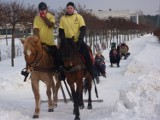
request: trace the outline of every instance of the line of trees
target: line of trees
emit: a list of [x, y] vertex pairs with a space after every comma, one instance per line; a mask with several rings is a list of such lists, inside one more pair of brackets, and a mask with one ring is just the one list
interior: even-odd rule
[[0, 2], [0, 26], [3, 28], [7, 26], [7, 27], [11, 27], [12, 29], [12, 34], [11, 51], [11, 66], [14, 66], [15, 50], [15, 29], [17, 24], [24, 25], [26, 27], [30, 27], [31, 29], [32, 24], [29, 23], [33, 23], [33, 20], [36, 13], [36, 10], [33, 5], [30, 5], [28, 4], [27, 8], [24, 4], [16, 2], [16, 1], [12, 2]]
[[86, 23], [87, 29], [87, 34], [86, 39], [88, 43], [89, 40], [90, 45], [93, 45], [94, 43], [94, 41], [101, 40], [101, 42], [108, 44], [111, 43], [111, 39], [112, 41], [115, 37], [117, 41], [116, 42], [118, 43], [124, 41], [129, 40], [129, 36], [131, 36], [131, 37], [136, 35], [137, 36], [142, 35], [145, 33], [149, 33], [153, 31], [155, 29], [151, 23], [149, 23], [149, 21], [145, 20], [148, 22], [143, 22], [145, 18], [141, 17], [141, 20], [139, 24], [137, 24], [128, 19], [119, 17], [116, 18], [110, 17], [106, 19], [100, 19], [94, 15], [89, 11], [88, 12], [85, 8], [85, 6], [78, 5], [78, 7], [76, 7], [79, 14], [80, 13], [84, 18]]
[[[107, 42], [107, 41], [112, 39], [112, 38], [116, 37], [117, 41], [117, 43], [121, 41], [123, 41], [121, 37], [118, 36], [123, 35], [123, 39], [124, 40], [128, 39], [129, 35], [140, 34], [142, 34], [146, 32], [150, 32], [154, 29], [152, 25], [146, 24], [142, 24], [143, 22], [139, 24], [138, 25], [127, 19], [123, 18], [115, 18], [109, 17], [108, 19], [102, 20], [98, 18], [89, 11], [87, 10], [85, 6], [81, 6], [79, 3], [76, 7], [77, 12], [81, 14], [84, 18], [86, 23], [87, 29], [87, 34], [85, 39], [87, 43], [91, 43], [89, 44], [91, 45], [95, 44], [93, 42], [99, 39], [104, 41], [102, 42]], [[17, 26], [17, 25], [24, 26], [25, 29], [28, 28], [32, 29], [33, 25], [33, 21], [35, 16], [37, 13], [37, 6], [32, 5], [28, 4], [27, 6], [22, 3], [18, 3], [17, 1], [11, 2], [4, 2], [0, 1], [0, 27], [4, 28], [8, 27], [12, 28], [12, 32], [11, 57], [11, 66], [14, 66], [15, 50], [15, 44], [14, 40], [15, 36], [15, 30]], [[49, 11], [53, 14], [54, 14], [56, 18], [56, 26], [58, 26], [60, 17], [64, 14], [65, 14], [65, 8], [61, 8], [56, 11], [50, 9]], [[144, 19], [140, 20], [144, 22]]]

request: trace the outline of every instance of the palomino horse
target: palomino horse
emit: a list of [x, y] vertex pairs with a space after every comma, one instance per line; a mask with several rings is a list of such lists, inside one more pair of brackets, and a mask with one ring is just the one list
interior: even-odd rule
[[60, 49], [61, 57], [63, 62], [64, 68], [64, 72], [67, 78], [67, 83], [69, 84], [71, 91], [73, 99], [74, 107], [73, 112], [75, 115], [75, 119], [73, 120], [80, 120], [79, 115], [79, 108], [83, 109], [84, 108], [83, 97], [83, 78], [85, 78], [85, 82], [87, 87], [88, 93], [88, 109], [92, 109], [91, 91], [92, 85], [92, 78], [88, 71], [86, 70], [85, 65], [79, 53], [76, 49], [76, 46], [73, 40], [71, 39], [65, 39], [64, 41], [63, 39], [63, 44], [61, 44]]
[[[58, 89], [60, 86], [60, 80], [59, 82], [58, 77], [55, 72], [54, 61], [51, 55], [50, 55], [44, 50], [44, 46], [42, 45], [39, 37], [35, 35], [31, 35], [33, 36], [28, 36], [26, 39], [22, 40], [21, 41], [23, 45], [24, 49], [24, 55], [26, 62], [27, 69], [30, 69], [31, 71], [31, 81], [32, 89], [34, 94], [35, 100], [35, 111], [33, 117], [34, 118], [39, 118], [40, 106], [40, 101], [39, 86], [39, 82], [40, 80], [44, 82], [45, 83], [47, 87], [46, 89], [46, 93], [48, 97], [48, 112], [53, 112], [54, 110], [54, 105], [56, 104], [57, 100], [57, 95]], [[53, 77], [54, 76], [55, 76], [56, 80], [56, 86]], [[51, 93], [53, 93], [53, 101], [51, 97], [52, 96]]]

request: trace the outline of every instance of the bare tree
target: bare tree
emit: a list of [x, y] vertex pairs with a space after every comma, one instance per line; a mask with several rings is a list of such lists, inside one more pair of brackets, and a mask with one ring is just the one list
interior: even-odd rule
[[[5, 11], [4, 13], [5, 7], [4, 2], [3, 4], [0, 0], [0, 25], [1, 27], [6, 29], [7, 32], [6, 26], [7, 26], [6, 22]], [[8, 45], [7, 34], [6, 35], [6, 45]]]
[[34, 13], [36, 12], [32, 12], [29, 10], [33, 10], [33, 6], [29, 6], [27, 9], [23, 4], [24, 3], [18, 3], [14, 1], [15, 2], [3, 3], [4, 8], [3, 13], [5, 16], [3, 18], [6, 22], [8, 25], [9, 23], [12, 28], [12, 36], [11, 51], [11, 64], [12, 68], [14, 66], [15, 50], [15, 32], [16, 26], [19, 22], [19, 24], [24, 23], [30, 23], [33, 19], [34, 15], [35, 17]]
[[33, 25], [33, 21], [36, 14], [37, 14], [37, 10], [34, 5], [32, 5], [28, 4], [27, 9], [26, 7], [23, 11], [23, 15], [20, 17], [22, 17], [19, 22], [19, 23], [24, 25], [26, 27], [24, 28], [28, 28], [32, 29]]

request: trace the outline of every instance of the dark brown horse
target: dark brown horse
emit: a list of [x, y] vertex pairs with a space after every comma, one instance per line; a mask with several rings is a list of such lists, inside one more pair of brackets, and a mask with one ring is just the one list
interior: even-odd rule
[[[32, 89], [34, 94], [35, 100], [35, 111], [33, 117], [34, 118], [39, 118], [40, 106], [40, 101], [39, 86], [39, 82], [40, 80], [44, 82], [46, 84], [47, 88], [46, 93], [48, 97], [48, 112], [53, 112], [54, 110], [54, 104], [57, 104], [57, 93], [60, 86], [60, 81], [56, 79], [58, 78], [56, 73], [55, 70], [55, 64], [53, 59], [51, 55], [50, 55], [45, 51], [44, 47], [41, 43], [41, 41], [39, 37], [34, 35], [32, 35], [23, 40], [20, 41], [22, 42], [24, 49], [24, 55], [26, 62], [27, 70], [30, 70], [31, 72], [31, 81]], [[53, 76], [55, 76], [55, 80], [54, 82]], [[53, 96], [53, 99], [50, 97]], [[55, 86], [55, 82], [56, 80], [56, 84]]]
[[60, 49], [61, 56], [64, 66], [64, 71], [67, 79], [66, 79], [68, 84], [69, 84], [71, 91], [73, 99], [74, 105], [73, 113], [75, 114], [75, 119], [73, 120], [80, 120], [79, 115], [79, 108], [84, 108], [83, 97], [83, 79], [85, 79], [85, 81], [88, 91], [88, 109], [92, 109], [91, 91], [92, 85], [92, 78], [88, 71], [87, 71], [84, 63], [78, 51], [77, 52], [77, 47], [72, 39], [65, 39], [64, 41], [63, 39], [63, 44], [61, 44]]

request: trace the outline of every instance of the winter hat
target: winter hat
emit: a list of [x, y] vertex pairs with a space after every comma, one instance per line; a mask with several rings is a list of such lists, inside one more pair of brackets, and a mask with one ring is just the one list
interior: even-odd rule
[[75, 8], [75, 6], [73, 2], [68, 2], [66, 6], [66, 7], [71, 6], [74, 8]]
[[41, 3], [40, 2], [38, 6], [39, 10], [46, 10], [47, 8], [47, 7], [46, 3], [42, 2]]

